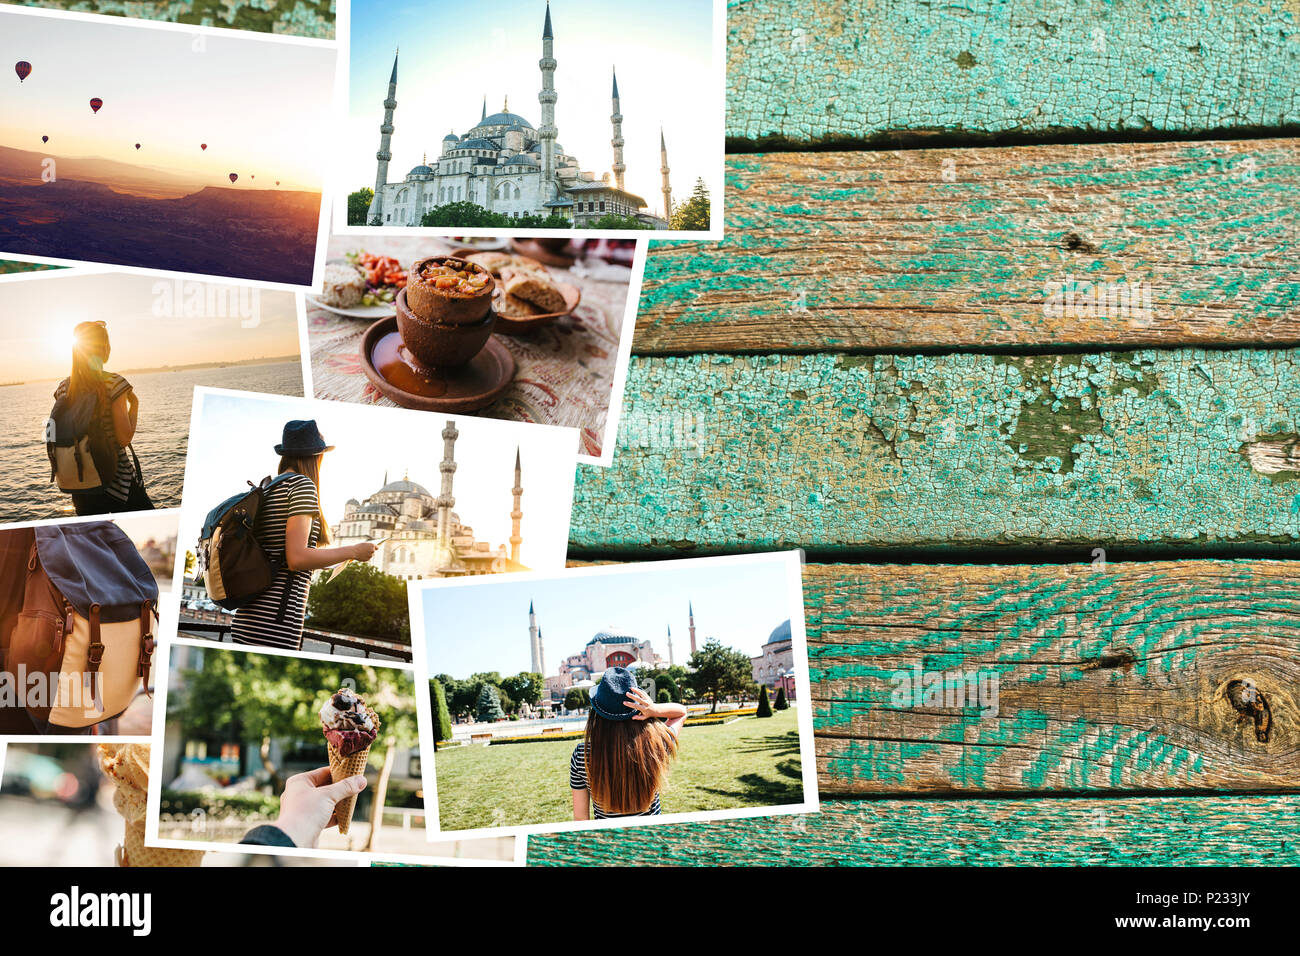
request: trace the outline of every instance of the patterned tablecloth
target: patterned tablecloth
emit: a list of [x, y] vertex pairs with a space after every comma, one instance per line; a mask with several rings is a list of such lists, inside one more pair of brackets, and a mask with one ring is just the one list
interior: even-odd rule
[[[598, 263], [592, 267], [601, 275], [610, 275], [612, 279], [596, 279], [582, 262], [570, 270], [550, 268], [552, 275], [581, 288], [582, 301], [574, 313], [526, 336], [497, 335], [518, 364], [513, 382], [498, 400], [475, 414], [496, 418], [574, 427], [580, 430], [579, 453], [599, 458], [603, 445], [615, 437], [605, 433], [626, 308], [631, 270]], [[361, 339], [371, 320], [346, 318], [314, 306], [309, 299], [306, 309], [314, 394], [316, 398], [398, 407], [377, 391], [364, 374], [359, 355]], [[417, 258], [451, 252], [457, 245], [450, 240], [383, 236], [334, 236], [330, 242], [328, 256], [332, 261], [360, 248], [372, 253], [396, 257], [407, 269]]]

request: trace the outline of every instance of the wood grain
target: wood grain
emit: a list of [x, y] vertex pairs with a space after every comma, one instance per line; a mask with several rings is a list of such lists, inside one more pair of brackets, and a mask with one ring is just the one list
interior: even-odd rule
[[[726, 238], [718, 243], [651, 243], [633, 348], [639, 353], [838, 351], [1067, 346], [1115, 348], [1169, 344], [1300, 343], [1300, 138], [1256, 141], [1063, 146], [730, 156], [727, 161]], [[1046, 307], [1055, 290], [1068, 283], [1080, 296], [1079, 305]], [[1097, 303], [1084, 292], [1099, 287], [1114, 295]]]
[[1188, 350], [1058, 356], [945, 355], [941, 356], [698, 356], [642, 359], [631, 364], [615, 462], [609, 469], [578, 469], [570, 537], [581, 556], [750, 550], [794, 546], [818, 551], [1048, 545], [1166, 547], [1300, 547], [1300, 472], [1257, 469], [1250, 448], [1262, 437], [1300, 433], [1300, 351]]
[[[1300, 801], [1288, 796], [1200, 796], [1097, 799], [1036, 799], [824, 801], [818, 814], [750, 818], [743, 820], [641, 827], [634, 832], [637, 865], [923, 866], [928, 865], [1119, 865], [1199, 866], [1300, 864]], [[527, 865], [627, 866], [628, 830], [596, 830], [529, 836]]]
[[1300, 561], [1206, 561], [1107, 563], [1100, 554], [1096, 564], [1041, 566], [807, 565], [804, 582], [819, 784], [823, 796], [949, 792], [1087, 792], [1111, 790], [1300, 790]]
[[1300, 10], [1289, 1], [1214, 0], [1190, 7], [1174, 0], [1116, 4], [1105, 0], [972, 0], [958, 5], [926, 2], [734, 0], [728, 4], [727, 133], [730, 140], [775, 144], [845, 141], [870, 144], [951, 132], [970, 138], [993, 135], [1178, 134], [1211, 130], [1271, 127], [1300, 122]]
[[295, 0], [291, 2], [253, 2], [249, 0], [20, 0], [24, 5], [54, 9], [166, 21], [210, 27], [217, 27], [327, 39], [334, 39], [335, 16], [333, 0]]

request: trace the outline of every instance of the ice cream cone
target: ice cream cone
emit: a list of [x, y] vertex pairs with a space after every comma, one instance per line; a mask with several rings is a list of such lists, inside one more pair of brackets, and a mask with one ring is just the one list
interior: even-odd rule
[[175, 848], [150, 847], [145, 845], [145, 827], [143, 822], [135, 823], [128, 822], [125, 826], [122, 858], [118, 861], [119, 865], [133, 868], [152, 867], [199, 867], [205, 854], [202, 850], [188, 850]]
[[[343, 756], [332, 744], [327, 743], [328, 755], [332, 782], [337, 783], [352, 776], [363, 774], [367, 765], [370, 746], [356, 752]], [[348, 833], [356, 802], [356, 794], [344, 797], [336, 804], [335, 815], [339, 833], [344, 835]]]

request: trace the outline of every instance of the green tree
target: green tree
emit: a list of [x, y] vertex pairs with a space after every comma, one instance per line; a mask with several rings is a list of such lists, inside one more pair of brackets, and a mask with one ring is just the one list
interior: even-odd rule
[[452, 723], [443, 686], [437, 679], [430, 680], [431, 700], [433, 715], [433, 728], [435, 743], [451, 739], [452, 735]]
[[489, 684], [484, 684], [479, 694], [476, 704], [476, 719], [481, 722], [488, 722], [502, 719], [506, 716], [501, 704], [499, 692], [496, 687]]
[[775, 710], [782, 710], [790, 708], [787, 700], [783, 682], [778, 688], [777, 694], [773, 706]]
[[544, 679], [542, 675], [534, 672], [522, 672], [514, 676], [502, 678], [500, 685], [501, 689], [517, 704], [527, 703], [535, 707], [540, 702], [544, 685]]
[[[382, 762], [387, 746], [410, 747], [418, 745], [413, 684], [409, 672], [340, 660], [322, 661], [270, 655], [248, 654], [215, 647], [203, 649], [200, 668], [183, 670], [175, 692], [168, 695], [168, 719], [177, 725], [186, 739], [202, 740], [214, 745], [260, 740], [263, 765], [278, 784], [279, 773], [268, 757], [271, 740], [317, 748], [322, 767], [326, 762], [326, 750], [318, 714], [327, 697], [341, 686], [351, 687], [367, 701], [381, 720], [380, 734], [371, 751], [371, 760]], [[245, 752], [244, 773], [256, 769]]]
[[728, 695], [744, 693], [753, 684], [751, 659], [742, 652], [724, 646], [714, 638], [709, 638], [701, 649], [691, 655], [690, 664], [693, 671], [690, 676], [692, 688], [697, 696], [708, 696], [712, 703], [710, 713], [715, 712], [720, 699]]
[[711, 208], [709, 191], [703, 179], [699, 177], [690, 198], [676, 207], [671, 215], [670, 228], [675, 230], [706, 231], [710, 227]]
[[503, 227], [509, 224], [509, 218], [503, 215], [491, 212], [483, 207], [468, 201], [459, 201], [436, 206], [424, 213], [421, 220], [421, 226], [470, 227]]
[[768, 699], [767, 689], [765, 685], [760, 685], [759, 697], [756, 714], [757, 718], [768, 718], [773, 716], [773, 712]]
[[367, 213], [374, 197], [374, 190], [368, 187], [364, 187], [348, 195], [347, 220], [348, 225], [365, 225]]
[[621, 216], [614, 214], [607, 214], [597, 219], [584, 223], [578, 228], [589, 229], [613, 229], [636, 230], [650, 230], [654, 227], [631, 216]]
[[574, 223], [562, 215], [552, 213], [544, 217], [533, 214], [522, 215], [517, 218], [509, 217], [502, 217], [509, 226], [526, 228], [561, 229], [574, 229]]
[[383, 573], [370, 564], [352, 562], [325, 581], [319, 581], [310, 588], [307, 604], [311, 626], [350, 634], [376, 637], [410, 644], [410, 636], [406, 582], [396, 577]]
[[657, 691], [656, 700], [659, 703], [670, 703], [672, 699], [670, 692], [665, 688], [661, 688]]
[[589, 694], [587, 690], [583, 688], [570, 688], [564, 697], [563, 706], [568, 710], [576, 710], [588, 707], [590, 703]]

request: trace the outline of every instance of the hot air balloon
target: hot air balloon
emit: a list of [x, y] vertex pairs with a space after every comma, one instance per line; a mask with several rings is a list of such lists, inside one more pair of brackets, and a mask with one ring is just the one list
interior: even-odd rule
[[135, 145], [135, 149], [138, 150], [142, 147], [140, 143], [136, 143]]
[[238, 176], [237, 174], [232, 172], [229, 175], [230, 182], [233, 184], [237, 180]]
[[32, 66], [28, 61], [20, 60], [15, 65], [15, 71], [19, 78], [21, 83], [32, 71]]
[[43, 143], [47, 143], [49, 138], [48, 135], [43, 135], [41, 138]]
[[255, 179], [255, 175], [250, 175], [250, 179]]
[[276, 187], [280, 185], [280, 181], [277, 180], [275, 183]]
[[90, 99], [89, 104], [93, 113], [97, 113], [103, 104], [102, 99], [95, 97]]

